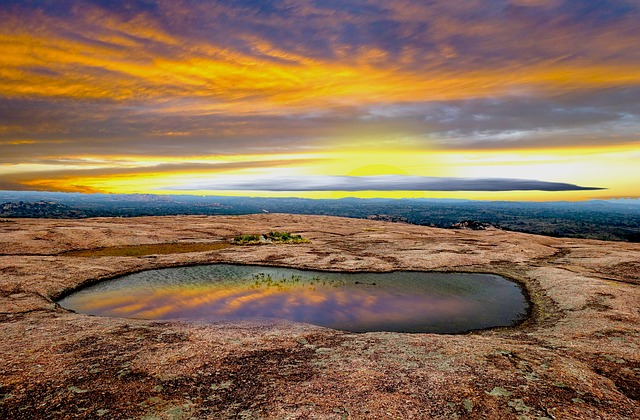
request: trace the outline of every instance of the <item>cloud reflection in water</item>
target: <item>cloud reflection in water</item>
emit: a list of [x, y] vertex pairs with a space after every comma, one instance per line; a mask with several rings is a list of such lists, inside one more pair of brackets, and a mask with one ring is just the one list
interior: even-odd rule
[[78, 312], [106, 316], [152, 319], [197, 319], [202, 320], [278, 318], [352, 331], [395, 331], [451, 333], [495, 326], [511, 325], [522, 319], [527, 307], [526, 299], [517, 285], [497, 275], [477, 274], [413, 272], [373, 273], [329, 273], [265, 267], [220, 265], [174, 268], [137, 273], [89, 287], [60, 301], [61, 305]]

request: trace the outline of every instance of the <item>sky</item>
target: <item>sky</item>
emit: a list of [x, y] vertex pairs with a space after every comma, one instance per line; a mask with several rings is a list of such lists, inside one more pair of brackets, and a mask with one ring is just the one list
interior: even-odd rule
[[75, 192], [287, 196], [318, 198], [363, 197], [415, 197], [545, 201], [640, 197], [640, 4], [639, 0], [293, 0], [271, 1], [239, 0], [108, 0], [98, 1], [36, 0], [0, 1], [0, 189]]

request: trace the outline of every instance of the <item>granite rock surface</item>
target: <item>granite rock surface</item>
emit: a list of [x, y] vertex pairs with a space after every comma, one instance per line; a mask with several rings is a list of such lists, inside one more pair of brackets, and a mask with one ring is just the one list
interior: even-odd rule
[[[0, 219], [0, 419], [56, 418], [365, 418], [640, 419], [640, 244], [554, 238], [497, 230], [447, 230], [406, 224], [334, 217], [267, 214], [210, 217], [190, 216], [85, 219], [81, 220]], [[499, 273], [524, 285], [534, 307], [528, 321], [516, 327], [474, 332], [462, 335], [408, 334], [383, 332], [357, 334], [291, 322], [220, 322], [211, 324], [93, 317], [69, 312], [54, 303], [60, 296], [84, 285], [136, 271], [164, 267], [218, 262], [261, 264], [296, 268], [347, 271], [431, 270]], [[227, 243], [238, 234], [266, 233], [272, 230], [287, 231], [310, 239], [310, 243], [231, 246], [200, 252], [181, 252], [180, 243]], [[70, 251], [152, 244], [175, 244], [176, 252], [135, 256], [74, 256]]]

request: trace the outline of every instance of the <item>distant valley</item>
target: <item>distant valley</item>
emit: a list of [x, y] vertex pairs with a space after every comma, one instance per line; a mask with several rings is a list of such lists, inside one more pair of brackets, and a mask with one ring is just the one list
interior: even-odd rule
[[0, 196], [0, 218], [57, 218], [124, 217], [179, 215], [234, 215], [268, 213], [281, 213], [327, 215], [380, 220], [446, 228], [483, 229], [491, 226], [507, 230], [559, 237], [585, 238], [633, 242], [640, 242], [640, 200], [596, 200], [577, 202], [525, 202], [428, 199], [358, 199], [354, 198], [317, 200], [294, 198], [262, 198], [248, 197], [132, 194], [128, 195], [1, 191]]

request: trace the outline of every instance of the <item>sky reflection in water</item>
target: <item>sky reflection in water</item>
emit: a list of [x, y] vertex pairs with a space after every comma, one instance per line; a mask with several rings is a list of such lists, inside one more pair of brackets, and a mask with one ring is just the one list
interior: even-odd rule
[[309, 323], [349, 331], [387, 331], [453, 333], [496, 326], [510, 326], [523, 319], [527, 311], [527, 302], [521, 290], [516, 284], [496, 275], [476, 274], [415, 272], [371, 273], [330, 273], [266, 267], [218, 264], [205, 266], [183, 267], [146, 271], [125, 276], [86, 288], [59, 301], [63, 307], [82, 313], [103, 316], [154, 319], [187, 319], [208, 320], [260, 318], [277, 318]]

